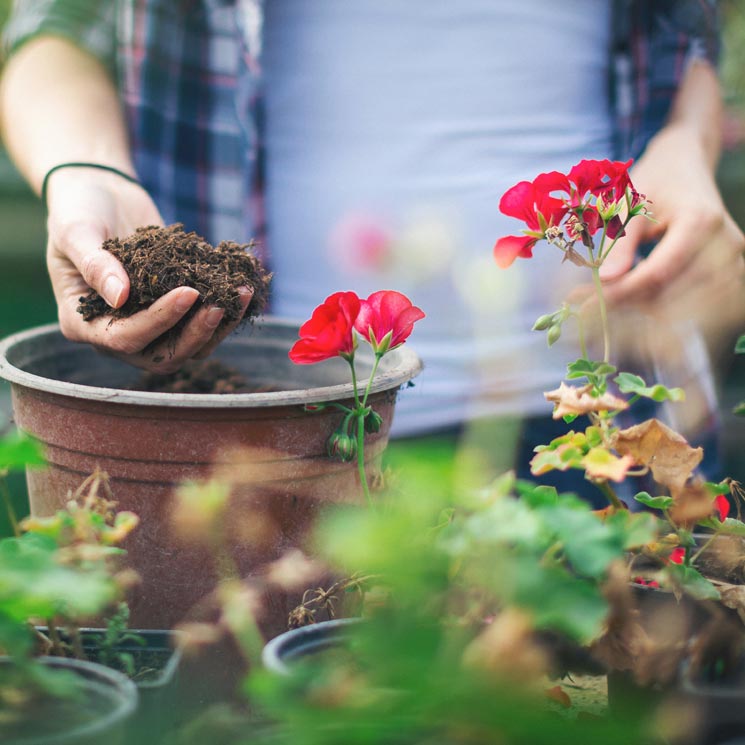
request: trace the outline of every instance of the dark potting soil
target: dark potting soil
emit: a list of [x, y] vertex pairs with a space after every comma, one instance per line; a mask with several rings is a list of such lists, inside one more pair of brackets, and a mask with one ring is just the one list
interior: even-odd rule
[[277, 389], [267, 385], [252, 384], [237, 370], [224, 364], [217, 360], [189, 360], [177, 372], [167, 375], [151, 373], [144, 373], [131, 389], [152, 392], [175, 393], [218, 394], [267, 392]]
[[127, 300], [121, 308], [113, 309], [93, 290], [79, 299], [78, 311], [86, 321], [103, 316], [110, 316], [112, 320], [126, 318], [148, 307], [159, 298], [177, 287], [188, 286], [199, 290], [200, 296], [184, 317], [156, 342], [165, 340], [173, 343], [188, 320], [203, 306], [224, 308], [225, 313], [220, 326], [224, 326], [239, 319], [241, 315], [239, 288], [245, 286], [252, 288], [255, 292], [243, 316], [243, 320], [251, 320], [263, 311], [268, 297], [271, 276], [250, 252], [251, 245], [225, 241], [214, 247], [194, 232], [185, 233], [182, 223], [164, 227], [150, 226], [138, 228], [135, 233], [123, 239], [115, 238], [106, 240], [102, 247], [112, 253], [123, 265], [130, 279], [130, 292]]

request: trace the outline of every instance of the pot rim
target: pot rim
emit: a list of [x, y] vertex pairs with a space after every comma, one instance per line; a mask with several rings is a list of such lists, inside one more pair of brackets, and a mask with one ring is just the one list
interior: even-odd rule
[[[181, 408], [247, 408], [281, 406], [347, 399], [353, 396], [352, 382], [302, 389], [249, 393], [205, 394], [148, 392], [86, 385], [57, 380], [27, 372], [13, 365], [8, 359], [8, 353], [15, 346], [35, 338], [51, 334], [61, 334], [59, 324], [53, 323], [32, 328], [9, 336], [0, 341], [0, 377], [13, 384], [37, 391], [74, 398], [133, 405]], [[421, 360], [412, 349], [403, 346], [390, 352], [391, 365], [386, 369], [379, 368], [369, 392], [376, 393], [398, 388], [420, 373], [423, 367]], [[266, 316], [261, 321], [261, 327], [287, 328], [291, 327], [298, 328], [301, 324], [295, 320], [276, 316]], [[358, 386], [359, 393], [363, 393], [365, 384], [363, 380]]]
[[[100, 664], [78, 659], [42, 656], [36, 660], [47, 666], [71, 670], [77, 673], [82, 679], [107, 688], [116, 693], [116, 701], [112, 695], [113, 708], [102, 716], [68, 731], [17, 740], [7, 744], [19, 743], [17, 745], [70, 745], [82, 738], [103, 735], [112, 727], [129, 718], [137, 708], [139, 697], [136, 685], [124, 674]], [[11, 658], [3, 656], [2, 660], [10, 660], [9, 664], [13, 664]]]
[[280, 675], [289, 675], [291, 671], [291, 663], [297, 657], [302, 657], [304, 653], [317, 651], [335, 646], [343, 639], [343, 633], [345, 629], [359, 624], [364, 620], [358, 617], [332, 619], [311, 624], [286, 631], [270, 640], [263, 648], [261, 656], [262, 663], [265, 668]]

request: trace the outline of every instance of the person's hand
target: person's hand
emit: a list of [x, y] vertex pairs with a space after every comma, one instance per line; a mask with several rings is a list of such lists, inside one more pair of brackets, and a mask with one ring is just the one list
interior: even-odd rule
[[[115, 320], [105, 316], [86, 322], [77, 311], [79, 298], [93, 287], [113, 309], [121, 307], [129, 295], [129, 280], [123, 267], [113, 255], [101, 248], [103, 241], [112, 237], [125, 237], [141, 226], [164, 224], [158, 210], [143, 188], [112, 173], [84, 168], [71, 168], [58, 170], [50, 177], [47, 196], [49, 209], [48, 228], [47, 264], [57, 304], [61, 331], [69, 340], [89, 343], [136, 366], [160, 373], [174, 372], [189, 358], [207, 356], [223, 338], [233, 330], [238, 322], [215, 332], [225, 312], [219, 308], [201, 308], [184, 327], [175, 344], [149, 345], [172, 327], [188, 312], [199, 296], [195, 288], [181, 287], [173, 290], [159, 299], [150, 307], [128, 318]], [[247, 288], [241, 293], [244, 310], [248, 305], [253, 292]]]
[[[632, 180], [637, 190], [651, 201], [650, 209], [655, 221], [639, 217], [633, 219], [601, 269], [606, 299], [610, 305], [618, 307], [637, 306], [657, 316], [671, 319], [694, 318], [707, 333], [725, 333], [745, 319], [745, 264], [743, 257], [745, 238], [724, 206], [703, 148], [691, 131], [684, 126], [669, 125], [658, 133], [631, 171]], [[635, 264], [637, 248], [646, 242], [660, 239], [649, 255]]]

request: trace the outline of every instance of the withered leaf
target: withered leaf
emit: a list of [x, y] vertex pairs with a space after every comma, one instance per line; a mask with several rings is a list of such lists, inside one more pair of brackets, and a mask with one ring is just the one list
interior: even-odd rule
[[689, 484], [685, 484], [679, 488], [671, 488], [671, 494], [673, 498], [673, 503], [669, 510], [670, 519], [676, 524], [684, 527], [691, 528], [699, 521], [710, 516], [713, 508], [711, 495], [704, 483], [699, 480]]
[[628, 471], [634, 464], [634, 459], [627, 455], [620, 458], [601, 447], [597, 447], [591, 449], [581, 462], [584, 467], [587, 475], [595, 479], [604, 479], [619, 482], [623, 481]]
[[630, 455], [638, 465], [649, 467], [656, 481], [669, 487], [671, 491], [682, 488], [703, 457], [703, 448], [692, 448], [684, 437], [656, 419], [651, 419], [642, 423], [618, 432], [615, 443], [616, 451], [622, 455]]
[[620, 411], [628, 408], [628, 402], [609, 393], [597, 397], [590, 395], [589, 386], [578, 387], [566, 385], [563, 381], [557, 389], [543, 394], [546, 400], [556, 404], [552, 415], [554, 419], [560, 419], [566, 415], [582, 415], [590, 412], [609, 411]]

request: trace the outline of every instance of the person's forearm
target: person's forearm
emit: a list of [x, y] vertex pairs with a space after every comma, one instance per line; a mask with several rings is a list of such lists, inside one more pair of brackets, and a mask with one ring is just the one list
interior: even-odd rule
[[674, 102], [668, 125], [685, 127], [701, 145], [704, 155], [712, 170], [716, 167], [720, 155], [723, 108], [721, 91], [716, 71], [711, 64], [703, 60], [696, 60], [690, 66], [685, 75]]
[[12, 159], [37, 193], [48, 170], [59, 163], [74, 161], [93, 161], [116, 167], [133, 174], [124, 120], [115, 87], [103, 66], [94, 58], [64, 39], [46, 36], [28, 42], [10, 58], [4, 71], [0, 91], [0, 124], [7, 149]]

